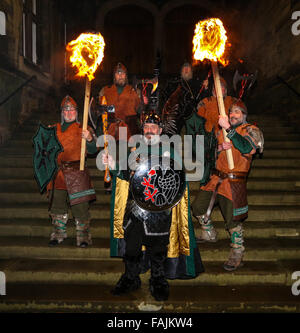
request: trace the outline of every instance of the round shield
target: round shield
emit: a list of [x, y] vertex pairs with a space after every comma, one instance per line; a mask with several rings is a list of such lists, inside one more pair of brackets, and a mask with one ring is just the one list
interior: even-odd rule
[[178, 204], [184, 193], [186, 185], [185, 180], [185, 173], [173, 159], [167, 157], [153, 156], [153, 155], [146, 159], [140, 162], [135, 172], [130, 181], [130, 187], [133, 198], [140, 208], [150, 211], [155, 211], [157, 212], [166, 210], [171, 208]]

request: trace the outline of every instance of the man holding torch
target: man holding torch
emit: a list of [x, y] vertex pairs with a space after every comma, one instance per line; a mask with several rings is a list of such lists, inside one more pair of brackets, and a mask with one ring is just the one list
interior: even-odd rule
[[55, 124], [57, 137], [63, 149], [57, 157], [57, 161], [59, 168], [57, 175], [49, 185], [48, 190], [52, 190], [50, 209], [50, 213], [54, 227], [51, 237], [49, 245], [54, 246], [63, 242], [66, 237], [66, 224], [68, 220], [68, 205], [70, 204], [73, 216], [76, 222], [77, 240], [77, 246], [86, 247], [92, 243], [89, 227], [90, 227], [89, 202], [96, 199], [95, 191], [92, 187], [88, 171], [85, 164], [86, 150], [91, 153], [95, 153], [97, 150], [92, 130], [87, 126], [88, 118], [88, 107], [90, 100], [91, 82], [94, 78], [94, 74], [103, 59], [105, 43], [101, 34], [89, 33], [82, 33], [76, 39], [69, 42], [66, 48], [71, 53], [70, 60], [71, 65], [77, 69], [76, 77], [85, 77], [85, 93], [82, 125], [78, 121], [77, 103], [70, 96], [66, 96], [63, 100], [61, 105], [62, 119], [61, 123]]
[[[246, 119], [247, 115], [247, 109], [245, 105], [242, 101], [236, 99], [229, 109], [229, 116], [219, 116], [219, 124], [226, 132], [230, 142], [225, 141], [220, 129], [217, 134], [218, 142], [218, 155], [216, 163], [216, 167], [207, 185], [202, 186], [192, 205], [193, 209], [193, 213], [197, 218], [201, 226], [201, 237], [197, 240], [200, 242], [217, 242], [217, 234], [212, 224], [210, 217], [214, 204], [218, 204], [225, 221], [225, 226], [230, 235], [231, 243], [231, 250], [229, 256], [228, 261], [224, 263], [224, 269], [230, 271], [235, 270], [241, 265], [243, 256], [245, 249], [244, 245], [242, 221], [246, 219], [248, 215], [248, 210], [246, 186], [247, 178], [251, 164], [252, 157], [258, 148], [262, 149], [263, 139], [261, 131], [256, 127], [247, 123]], [[226, 151], [232, 149], [234, 164], [234, 169], [229, 169], [227, 162]]]
[[86, 139], [88, 152], [92, 154], [97, 152], [96, 142], [93, 137], [93, 132], [91, 128], [83, 130], [77, 119], [78, 117], [77, 105], [74, 99], [67, 95], [63, 100], [61, 104], [61, 123], [55, 124], [57, 137], [64, 150], [58, 155], [57, 160], [59, 168], [57, 175], [52, 182], [48, 185], [47, 189], [51, 190], [50, 203], [50, 214], [54, 228], [50, 238], [49, 246], [55, 246], [61, 243], [67, 238], [66, 227], [68, 219], [68, 210], [70, 206], [76, 224], [77, 246], [82, 247], [86, 247], [91, 244], [89, 203], [96, 199], [95, 191], [92, 186], [87, 168], [82, 171], [80, 169], [81, 141]]
[[[236, 269], [241, 265], [243, 254], [245, 249], [243, 245], [243, 232], [241, 221], [247, 218], [248, 210], [246, 187], [247, 178], [251, 163], [252, 157], [258, 147], [262, 150], [263, 138], [262, 134], [258, 128], [246, 123], [247, 109], [245, 105], [240, 99], [233, 102], [229, 109], [229, 118], [226, 113], [227, 109], [224, 103], [224, 94], [218, 68], [218, 61], [225, 65], [228, 63], [224, 58], [225, 49], [227, 38], [225, 29], [221, 20], [217, 18], [211, 18], [197, 23], [193, 40], [194, 48], [194, 59], [200, 61], [209, 60], [211, 64], [214, 81], [214, 89], [220, 116], [218, 123], [222, 129], [217, 133], [218, 145], [218, 154], [216, 163], [216, 167], [210, 180], [205, 186], [202, 186], [198, 195], [193, 203], [193, 213], [198, 219], [200, 223], [202, 231], [200, 241], [206, 241], [215, 242], [217, 238], [216, 232], [211, 224], [210, 215], [216, 201], [218, 202], [226, 223], [226, 229], [229, 231], [231, 239], [231, 249], [228, 261], [224, 264], [223, 268], [230, 271]], [[215, 119], [212, 124], [216, 123]]]

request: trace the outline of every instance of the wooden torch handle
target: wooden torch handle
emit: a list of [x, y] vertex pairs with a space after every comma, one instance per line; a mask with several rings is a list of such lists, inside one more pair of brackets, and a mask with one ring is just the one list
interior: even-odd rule
[[[87, 129], [88, 117], [88, 112], [90, 97], [91, 85], [91, 81], [86, 77], [85, 93], [84, 108], [83, 117], [82, 130], [86, 130]], [[81, 145], [81, 150], [80, 165], [80, 169], [81, 171], [84, 170], [85, 163], [86, 147], [86, 139], [82, 138]]]
[[[224, 103], [220, 79], [217, 62], [211, 62], [214, 80], [216, 94], [219, 112], [220, 116], [226, 116], [225, 108]], [[228, 166], [230, 170], [234, 169], [234, 163], [233, 159], [232, 150], [227, 148], [226, 153], [228, 165]], [[223, 128], [222, 130], [225, 142], [230, 142], [230, 141], [225, 130]]]

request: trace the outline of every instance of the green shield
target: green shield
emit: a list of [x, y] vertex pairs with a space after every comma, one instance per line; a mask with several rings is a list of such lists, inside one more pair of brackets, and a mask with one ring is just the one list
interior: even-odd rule
[[56, 127], [46, 127], [41, 124], [40, 123], [37, 132], [33, 138], [33, 142], [34, 150], [33, 159], [34, 175], [40, 189], [41, 194], [51, 180], [52, 180], [58, 169], [57, 161], [57, 157], [59, 153], [63, 151], [63, 148], [57, 137], [56, 132]]

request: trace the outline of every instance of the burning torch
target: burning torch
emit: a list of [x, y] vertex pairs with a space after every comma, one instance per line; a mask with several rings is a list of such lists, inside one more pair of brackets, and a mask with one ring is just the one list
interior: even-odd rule
[[[225, 65], [227, 64], [226, 60], [222, 58], [224, 54], [227, 38], [225, 29], [221, 20], [217, 18], [212, 18], [207, 20], [199, 21], [196, 25], [193, 40], [193, 46], [194, 59], [201, 61], [207, 59], [211, 61], [213, 75], [216, 94], [219, 112], [221, 116], [226, 116], [224, 103], [219, 74], [218, 65], [218, 61]], [[229, 169], [234, 169], [234, 164], [232, 150], [228, 149], [226, 152]], [[222, 129], [225, 142], [230, 142], [227, 136], [226, 130]]]
[[[92, 33], [82, 33], [77, 39], [72, 41], [68, 43], [67, 47], [67, 51], [73, 52], [71, 53], [70, 60], [72, 67], [76, 67], [77, 71], [76, 76], [82, 77], [86, 77], [85, 90], [84, 109], [83, 118], [82, 130], [86, 130], [88, 121], [88, 113], [90, 97], [91, 86], [91, 82], [94, 78], [94, 74], [98, 67], [101, 63], [103, 59], [104, 55], [104, 50], [105, 44], [104, 39], [100, 33], [96, 34]], [[80, 170], [84, 170], [85, 157], [86, 151], [86, 141], [83, 137], [81, 145]]]

